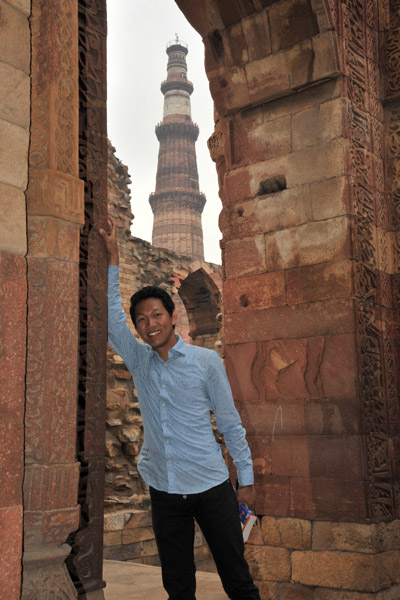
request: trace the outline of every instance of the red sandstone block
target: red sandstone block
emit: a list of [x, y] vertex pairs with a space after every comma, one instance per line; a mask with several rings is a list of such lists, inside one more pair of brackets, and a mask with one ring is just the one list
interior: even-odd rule
[[224, 326], [225, 332], [225, 343], [229, 345], [253, 342], [262, 342], [277, 339], [309, 337], [341, 334], [353, 332], [355, 327], [354, 318], [354, 307], [351, 299], [336, 299], [329, 301], [298, 305], [297, 307], [283, 307], [248, 311], [241, 313], [232, 313], [226, 315]]
[[277, 52], [282, 49], [290, 47], [319, 33], [318, 24], [315, 14], [311, 9], [310, 3], [306, 0], [296, 0], [296, 2], [281, 2], [270, 7], [269, 12], [269, 16], [271, 27], [272, 51]]
[[225, 116], [230, 110], [240, 108], [248, 105], [249, 101], [249, 91], [245, 71], [243, 68], [234, 68], [224, 72], [223, 75], [217, 74], [210, 78], [209, 83], [211, 94], [214, 100], [215, 106], [217, 111], [220, 116]]
[[[40, 462], [50, 459], [54, 462], [68, 460], [75, 455], [75, 431], [77, 380], [78, 320], [78, 265], [66, 262], [34, 258], [28, 261], [29, 292], [27, 381], [26, 423], [27, 427], [26, 450], [27, 458]], [[40, 419], [36, 416], [40, 410]]]
[[222, 189], [224, 206], [245, 200], [252, 196], [250, 188], [250, 172], [246, 167], [229, 172], [224, 179], [223, 187]]
[[226, 313], [246, 310], [266, 308], [273, 306], [280, 306], [285, 304], [285, 277], [284, 272], [275, 272], [273, 273], [268, 273], [236, 279], [229, 279], [225, 281], [224, 290], [224, 308]]
[[362, 442], [360, 436], [346, 436], [324, 435], [301, 436], [275, 435], [271, 441], [272, 474], [309, 478], [325, 478], [345, 480], [360, 480], [362, 476]]
[[343, 216], [332, 219], [308, 223], [289, 229], [269, 233], [266, 237], [266, 246], [268, 270], [272, 271], [328, 262], [351, 257], [350, 223], [347, 217]]
[[263, 195], [227, 208], [223, 216], [226, 223], [223, 229], [224, 233], [224, 241], [247, 237], [253, 237], [257, 235], [302, 225], [312, 220], [310, 193], [307, 186], [298, 186], [293, 188], [280, 191], [279, 193]]
[[290, 484], [292, 508], [291, 515], [299, 518], [340, 521], [351, 521], [358, 522], [363, 521], [368, 517], [367, 504], [367, 483], [360, 480], [354, 480], [299, 478], [293, 477]]
[[274, 120], [264, 120], [263, 115], [263, 111], [260, 107], [256, 113], [252, 113], [250, 118], [245, 118], [241, 114], [232, 121], [231, 134], [231, 158], [232, 164], [246, 165], [267, 160], [274, 157], [287, 154], [291, 152], [291, 117], [287, 116]]
[[6, 508], [0, 509], [0, 554], [2, 558], [2, 567], [0, 571], [0, 597], [6, 600], [20, 600], [21, 576], [22, 552], [22, 533], [23, 515], [22, 506], [13, 506]]
[[0, 332], [0, 383], [1, 387], [0, 402], [0, 411], [5, 420], [12, 417], [15, 423], [23, 421], [25, 385], [26, 331], [26, 260], [22, 257], [9, 254], [0, 254], [0, 283], [1, 287], [0, 304], [0, 311], [2, 316]]
[[259, 60], [248, 63], [245, 67], [246, 78], [248, 83], [248, 93], [251, 101], [255, 103], [280, 95], [290, 89], [289, 75], [284, 54], [283, 52], [278, 54], [272, 54]]
[[1, 442], [0, 463], [1, 482], [0, 497], [0, 508], [21, 503], [22, 499], [23, 466], [24, 462], [23, 457], [24, 439], [23, 422], [20, 420], [15, 420], [10, 417], [5, 420], [0, 420], [0, 438]]
[[257, 236], [256, 238], [246, 239], [228, 242], [225, 245], [225, 251], [224, 255], [225, 265], [225, 271], [227, 279], [231, 279], [237, 277], [261, 272], [265, 270], [265, 265], [266, 261], [264, 240], [264, 236]]
[[279, 477], [272, 475], [267, 475], [255, 474], [256, 494], [256, 500], [255, 511], [257, 515], [282, 516], [290, 516], [291, 512], [290, 505], [291, 505], [290, 478], [286, 477]]
[[267, 342], [227, 345], [225, 351], [227, 372], [236, 398], [239, 402], [260, 404], [267, 401], [310, 398], [355, 397], [357, 393], [357, 361], [354, 334], [301, 339], [290, 339]]
[[282, 399], [278, 401], [270, 401], [252, 405], [240, 402], [235, 394], [235, 403], [240, 414], [248, 436], [299, 435], [320, 435], [326, 433], [344, 434], [353, 435], [361, 432], [359, 400], [355, 398], [319, 399], [308, 400], [302, 399]]
[[249, 61], [257, 60], [271, 53], [271, 44], [268, 17], [266, 12], [262, 11], [251, 16], [241, 22], [241, 26], [245, 36], [248, 54]]
[[251, 450], [253, 463], [254, 473], [258, 475], [271, 475], [271, 438], [266, 436], [251, 436], [247, 435], [247, 439]]
[[301, 302], [311, 302], [317, 300], [321, 300], [353, 296], [352, 273], [352, 263], [348, 259], [343, 261], [331, 262], [314, 265], [306, 266], [289, 270], [286, 273], [287, 291], [289, 304], [297, 304]]

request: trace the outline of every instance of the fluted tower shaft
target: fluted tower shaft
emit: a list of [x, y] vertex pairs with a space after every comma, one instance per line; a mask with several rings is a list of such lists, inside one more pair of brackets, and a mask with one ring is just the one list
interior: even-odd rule
[[155, 192], [151, 194], [149, 200], [154, 216], [152, 242], [154, 246], [165, 248], [176, 253], [204, 260], [203, 238], [201, 216], [206, 199], [199, 189], [199, 182], [195, 146], [199, 131], [197, 125], [191, 120], [191, 111], [190, 96], [193, 91], [193, 85], [187, 78], [186, 56], [188, 51], [185, 43], [177, 39], [167, 45], [168, 62], [167, 71], [167, 78], [161, 85], [161, 90], [164, 96], [164, 109], [162, 122], [157, 125], [155, 131], [160, 144], [159, 150]]

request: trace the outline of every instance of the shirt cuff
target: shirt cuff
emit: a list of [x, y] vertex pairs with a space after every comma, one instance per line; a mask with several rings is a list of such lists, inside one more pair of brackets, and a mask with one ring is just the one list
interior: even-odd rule
[[239, 485], [242, 486], [254, 485], [254, 478], [253, 469], [252, 467], [248, 467], [237, 472]]

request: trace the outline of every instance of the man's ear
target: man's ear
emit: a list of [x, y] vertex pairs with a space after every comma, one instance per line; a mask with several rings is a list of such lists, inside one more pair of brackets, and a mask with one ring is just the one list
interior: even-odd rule
[[176, 324], [178, 320], [178, 316], [176, 310], [174, 310], [172, 314], [172, 325], [176, 325]]

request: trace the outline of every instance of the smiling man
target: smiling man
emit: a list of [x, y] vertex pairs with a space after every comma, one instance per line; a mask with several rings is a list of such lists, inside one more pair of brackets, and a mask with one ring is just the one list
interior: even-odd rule
[[[152, 510], [152, 520], [162, 568], [163, 583], [170, 600], [195, 600], [194, 519], [198, 522], [212, 553], [225, 591], [231, 600], [261, 600], [258, 591], [252, 580], [244, 554], [244, 547], [238, 509], [238, 501], [254, 506], [253, 470], [250, 452], [222, 362], [216, 352], [185, 343], [174, 331], [177, 316], [172, 298], [162, 288], [151, 286], [141, 289], [131, 297], [130, 314], [135, 327], [144, 344], [139, 342], [128, 327], [119, 292], [119, 256], [116, 229], [113, 219], [109, 216], [107, 232], [100, 229], [109, 257], [109, 285], [108, 289], [109, 341], [114, 350], [123, 358], [133, 377], [138, 395], [144, 430], [144, 440], [138, 463], [138, 470], [149, 486]], [[210, 413], [211, 408], [215, 412], [218, 429], [222, 433], [237, 470], [239, 488], [237, 498], [228, 477], [228, 472], [220, 449], [213, 434]]]

